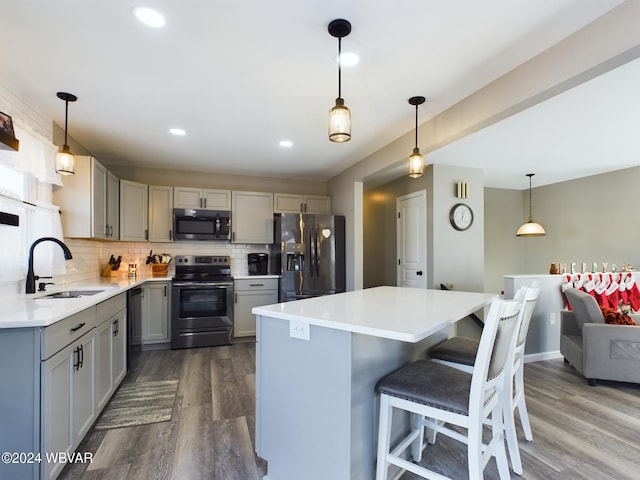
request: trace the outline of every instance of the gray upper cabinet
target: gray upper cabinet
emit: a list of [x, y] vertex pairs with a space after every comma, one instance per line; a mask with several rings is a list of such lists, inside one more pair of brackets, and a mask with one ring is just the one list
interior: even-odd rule
[[107, 205], [106, 210], [106, 231], [107, 237], [111, 240], [119, 240], [119, 200], [119, 179], [111, 172], [107, 171], [106, 182], [106, 201]]
[[174, 192], [173, 187], [167, 186], [163, 186], [149, 185], [149, 241], [156, 242], [169, 242], [173, 241], [173, 214]]
[[226, 190], [206, 189], [186, 187], [174, 187], [174, 208], [189, 208], [196, 209], [223, 210], [227, 211], [231, 210], [231, 190]]
[[119, 197], [118, 188], [119, 180], [94, 158], [89, 156], [75, 156], [75, 174], [62, 177], [63, 187], [54, 187], [53, 196], [54, 203], [60, 207], [64, 237], [75, 238], [118, 239], [118, 209]]
[[148, 185], [124, 180], [120, 180], [120, 239], [124, 241], [148, 241]]
[[273, 193], [255, 192], [233, 191], [232, 194], [232, 243], [257, 244], [269, 244], [273, 243], [274, 234], [273, 225]]
[[327, 196], [278, 193], [274, 193], [274, 213], [298, 213], [321, 214], [331, 214], [331, 197]]

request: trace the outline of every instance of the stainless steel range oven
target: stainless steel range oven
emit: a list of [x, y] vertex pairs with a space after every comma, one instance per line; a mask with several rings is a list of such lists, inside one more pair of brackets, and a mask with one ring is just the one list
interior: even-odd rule
[[233, 279], [231, 275], [230, 257], [224, 256], [190, 256], [176, 256], [175, 276], [172, 281], [171, 345], [173, 349], [223, 345], [231, 344], [233, 333]]

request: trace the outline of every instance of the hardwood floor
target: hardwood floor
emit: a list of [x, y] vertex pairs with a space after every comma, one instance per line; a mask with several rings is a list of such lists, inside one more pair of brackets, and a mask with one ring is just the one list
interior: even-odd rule
[[[180, 350], [158, 350], [138, 353], [124, 383], [177, 378], [180, 383], [171, 421], [103, 431], [90, 431], [77, 452], [93, 452], [93, 463], [68, 465], [59, 478], [64, 480], [81, 479], [129, 480], [168, 479], [258, 480], [266, 474], [267, 466], [254, 452], [255, 398], [255, 343], [237, 343], [231, 346]], [[589, 387], [584, 379], [560, 359], [527, 364], [525, 370], [527, 403], [534, 436], [534, 442], [527, 442], [519, 430], [520, 445], [524, 474], [520, 477], [512, 473], [512, 479], [541, 480], [637, 479], [640, 466], [640, 385], [600, 381], [596, 387]], [[465, 446], [440, 435], [436, 444], [426, 447], [422, 464], [435, 466], [452, 479], [467, 479]], [[491, 460], [485, 471], [485, 479], [498, 479], [495, 460]], [[419, 477], [407, 472], [402, 480], [412, 480]]]
[[251, 342], [218, 347], [178, 350], [157, 350], [136, 353], [132, 367], [123, 383], [168, 379], [179, 379], [179, 387], [171, 421], [103, 431], [90, 430], [77, 451], [93, 453], [93, 462], [87, 465], [77, 464], [67, 466], [59, 478], [64, 480], [79, 479], [102, 479], [106, 480], [135, 479], [206, 479], [259, 480], [266, 474], [266, 463], [254, 455], [255, 393], [255, 344]]

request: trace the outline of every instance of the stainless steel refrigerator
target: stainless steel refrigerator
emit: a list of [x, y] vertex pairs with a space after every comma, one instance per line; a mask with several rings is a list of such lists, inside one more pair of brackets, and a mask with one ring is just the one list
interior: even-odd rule
[[280, 276], [279, 283], [279, 302], [284, 302], [324, 295], [344, 292], [346, 288], [345, 259], [345, 220], [343, 216], [302, 214], [286, 214], [275, 214], [274, 244], [271, 248], [271, 272]]

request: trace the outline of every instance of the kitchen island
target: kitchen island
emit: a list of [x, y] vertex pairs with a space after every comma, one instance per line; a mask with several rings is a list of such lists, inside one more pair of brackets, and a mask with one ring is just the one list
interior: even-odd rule
[[254, 308], [252, 312], [257, 315], [256, 378], [256, 452], [269, 463], [267, 480], [370, 480], [374, 478], [375, 464], [374, 452], [377, 418], [377, 401], [374, 389], [376, 382], [388, 373], [413, 360], [425, 355], [428, 348], [451, 335], [453, 323], [489, 304], [496, 294], [385, 287], [368, 289]]

